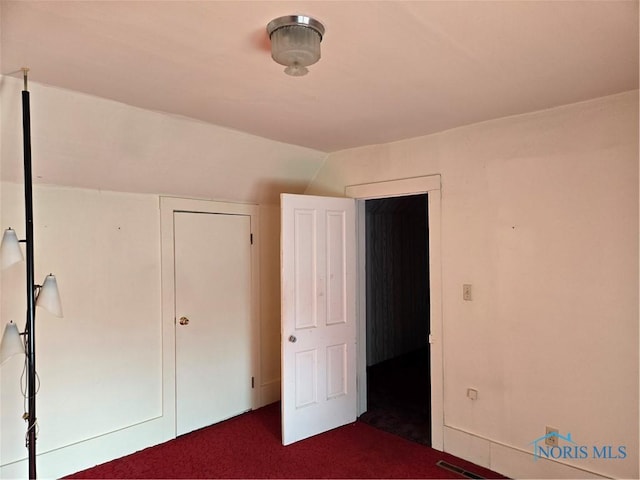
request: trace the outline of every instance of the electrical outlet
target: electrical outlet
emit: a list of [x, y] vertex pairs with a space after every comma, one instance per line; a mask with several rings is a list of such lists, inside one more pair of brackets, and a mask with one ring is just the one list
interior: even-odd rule
[[[555, 428], [548, 426], [546, 426], [545, 436], [546, 435], [548, 435], [545, 439], [545, 444], [548, 446], [558, 446], [558, 436], [559, 430]], [[549, 435], [550, 434], [554, 434], [555, 432], [555, 435]]]
[[468, 388], [467, 391], [467, 397], [472, 400], [477, 400], [478, 395], [478, 391], [476, 389]]
[[463, 284], [463, 300], [466, 301], [471, 301], [472, 299], [472, 285], [470, 284]]

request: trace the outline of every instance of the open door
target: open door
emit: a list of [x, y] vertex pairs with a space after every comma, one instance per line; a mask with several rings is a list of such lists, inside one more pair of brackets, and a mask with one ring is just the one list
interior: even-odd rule
[[286, 445], [346, 424], [356, 420], [356, 304], [355, 199], [284, 194], [281, 197], [281, 246], [282, 318], [281, 322], [282, 348], [282, 442]]

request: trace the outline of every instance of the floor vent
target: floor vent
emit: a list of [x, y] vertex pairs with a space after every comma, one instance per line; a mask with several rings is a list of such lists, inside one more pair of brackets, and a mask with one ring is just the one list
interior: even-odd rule
[[436, 463], [436, 465], [442, 468], [461, 475], [467, 478], [476, 479], [485, 479], [481, 476], [457, 466], [441, 460]]

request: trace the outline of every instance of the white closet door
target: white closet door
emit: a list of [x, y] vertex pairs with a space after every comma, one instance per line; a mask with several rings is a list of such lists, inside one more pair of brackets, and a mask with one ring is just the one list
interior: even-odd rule
[[251, 235], [250, 215], [174, 212], [176, 351], [176, 423], [178, 436], [242, 413], [252, 408], [251, 295]]

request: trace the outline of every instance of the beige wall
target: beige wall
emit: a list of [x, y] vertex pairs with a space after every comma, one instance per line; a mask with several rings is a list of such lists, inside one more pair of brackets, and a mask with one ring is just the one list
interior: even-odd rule
[[[521, 476], [526, 470], [533, 476], [544, 474], [542, 469], [531, 468], [531, 442], [544, 434], [546, 424], [558, 428], [581, 445], [625, 445], [628, 456], [622, 460], [575, 459], [564, 462], [589, 471], [617, 477], [638, 477], [638, 91], [549, 110], [482, 123], [405, 141], [332, 153], [305, 193], [341, 196], [348, 185], [434, 174], [442, 174], [442, 250], [444, 353], [445, 448], [470, 457], [508, 474]], [[491, 446], [508, 446], [522, 457], [512, 465]], [[462, 302], [463, 283], [473, 284], [473, 302]], [[478, 400], [472, 401], [465, 396], [468, 386], [479, 390]]]
[[260, 247], [261, 289], [260, 293], [261, 313], [261, 379], [263, 387], [263, 402], [267, 404], [280, 399], [280, 255], [280, 206], [268, 205], [260, 205], [260, 222], [261, 237], [259, 241]]
[[[159, 196], [155, 195], [112, 192], [53, 186], [36, 186], [34, 190], [36, 281], [40, 283], [47, 273], [54, 272], [58, 276], [65, 318], [57, 318], [38, 308], [37, 335], [38, 371], [41, 381], [38, 403], [39, 434], [38, 439], [38, 464], [40, 476], [51, 478], [59, 477], [175, 437], [174, 416], [163, 403], [163, 386], [172, 380], [164, 378], [163, 359]], [[260, 271], [262, 300], [260, 309], [261, 377], [260, 394], [262, 405], [279, 399], [279, 207], [263, 206], [260, 210], [260, 229], [256, 236], [261, 255]], [[14, 357], [0, 368], [0, 478], [20, 478], [28, 473], [25, 462], [23, 404], [19, 386], [22, 358]], [[24, 319], [24, 263], [19, 263], [2, 272], [2, 325], [12, 319], [22, 327]], [[24, 230], [23, 185], [3, 182], [0, 201], [3, 229], [12, 225], [19, 233]]]
[[[159, 213], [157, 196], [116, 193], [58, 187], [35, 187], [34, 194], [35, 281], [39, 284], [50, 271], [56, 274], [63, 303], [64, 318], [57, 318], [38, 308], [36, 336], [38, 359], [37, 368], [41, 383], [38, 399], [38, 452], [42, 454], [162, 416], [162, 337], [161, 322]], [[23, 405], [19, 385], [22, 357], [13, 357], [1, 369], [1, 419], [0, 458], [4, 466], [21, 459], [26, 455], [23, 440], [25, 424], [21, 418]], [[18, 263], [2, 272], [3, 301], [1, 312], [2, 324], [12, 319], [22, 328], [24, 321], [25, 276], [24, 263]], [[1, 199], [2, 229], [11, 226], [24, 236], [24, 190], [22, 185], [3, 182]], [[45, 455], [38, 460], [44, 477], [57, 476], [65, 470], [51, 470]], [[141, 445], [133, 441], [131, 447]]]

